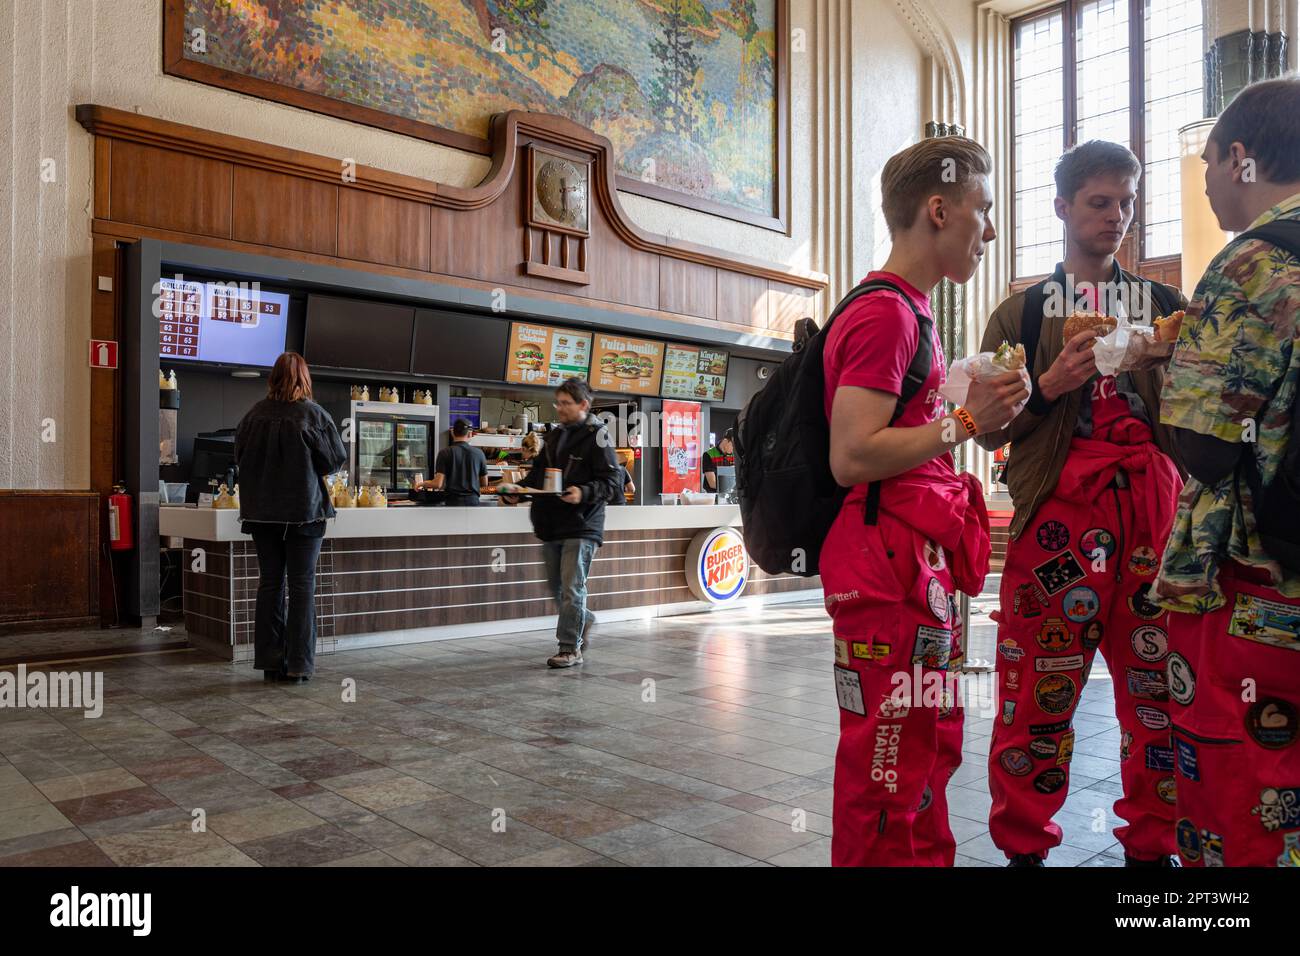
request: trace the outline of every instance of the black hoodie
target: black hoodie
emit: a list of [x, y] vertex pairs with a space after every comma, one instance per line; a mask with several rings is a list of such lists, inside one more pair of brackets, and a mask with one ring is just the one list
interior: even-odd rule
[[581, 504], [569, 504], [556, 497], [537, 497], [532, 501], [531, 516], [535, 534], [544, 542], [582, 537], [602, 544], [606, 503], [621, 493], [620, 472], [612, 441], [603, 421], [590, 414], [583, 422], [547, 432], [544, 446], [523, 483], [526, 487], [543, 488], [547, 468], [562, 468], [562, 487], [578, 486], [582, 492]]

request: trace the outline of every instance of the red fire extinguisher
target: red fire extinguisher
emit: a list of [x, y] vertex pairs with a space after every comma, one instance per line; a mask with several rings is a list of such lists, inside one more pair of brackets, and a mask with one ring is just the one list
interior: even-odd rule
[[108, 509], [110, 548], [114, 550], [129, 550], [133, 548], [133, 526], [131, 498], [121, 484], [115, 484], [113, 493], [108, 498]]

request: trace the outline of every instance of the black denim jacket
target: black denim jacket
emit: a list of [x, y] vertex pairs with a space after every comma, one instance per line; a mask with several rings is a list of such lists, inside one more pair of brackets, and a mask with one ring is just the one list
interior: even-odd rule
[[333, 516], [335, 512], [322, 480], [323, 476], [339, 470], [346, 461], [346, 453], [337, 428], [328, 414], [318, 404], [306, 399], [290, 403], [267, 398], [254, 405], [236, 427], [235, 457], [239, 472], [241, 518], [247, 521], [299, 524], [318, 521]]

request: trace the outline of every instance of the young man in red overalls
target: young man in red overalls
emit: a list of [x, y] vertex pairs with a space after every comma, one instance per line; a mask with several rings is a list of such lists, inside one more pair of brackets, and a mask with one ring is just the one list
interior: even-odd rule
[[[1073, 716], [1098, 647], [1112, 675], [1121, 736], [1118, 757], [1123, 793], [1113, 809], [1128, 824], [1115, 829], [1129, 865], [1169, 865], [1173, 850], [1174, 755], [1170, 738], [1165, 663], [1169, 647], [1169, 614], [1151, 602], [1150, 589], [1183, 483], [1169, 452], [1172, 438], [1159, 424], [1159, 368], [1100, 376], [1093, 351], [1096, 330], [1062, 338], [1066, 320], [1076, 308], [1115, 314], [1122, 306], [1133, 321], [1167, 314], [1186, 305], [1177, 290], [1147, 283], [1122, 271], [1114, 259], [1133, 216], [1140, 164], [1124, 146], [1093, 140], [1065, 153], [1056, 168], [1056, 212], [1066, 225], [1066, 256], [1051, 278], [1005, 301], [992, 315], [982, 348], [994, 347], [1006, 337], [1026, 343], [1035, 384], [1028, 408], [1008, 429], [979, 439], [990, 451], [1010, 440], [1008, 483], [1015, 507], [998, 611], [997, 675], [1001, 707], [990, 746], [991, 838], [1015, 865], [1042, 865], [1050, 849], [1062, 843], [1062, 829], [1051, 820], [1066, 800], [1075, 741]], [[1110, 802], [1109, 793], [1097, 792], [1097, 809]]]
[[884, 213], [894, 244], [883, 270], [867, 276], [895, 287], [861, 294], [833, 321], [825, 346], [825, 403], [831, 431], [831, 468], [840, 485], [852, 488], [821, 551], [820, 570], [835, 639], [835, 683], [842, 718], [834, 785], [833, 865], [952, 865], [956, 846], [947, 821], [946, 784], [961, 760], [962, 711], [953, 684], [927, 696], [914, 677], [955, 677], [962, 664], [962, 639], [954, 599], [955, 589], [978, 594], [989, 564], [988, 521], [978, 480], [955, 473], [950, 449], [978, 432], [1003, 426], [1029, 394], [1019, 372], [972, 385], [966, 407], [946, 417], [937, 391], [945, 377], [945, 362], [926, 296], [945, 277], [960, 283], [970, 278], [995, 234], [990, 222], [989, 156], [976, 142], [960, 137], [928, 139], [891, 158], [883, 170]]

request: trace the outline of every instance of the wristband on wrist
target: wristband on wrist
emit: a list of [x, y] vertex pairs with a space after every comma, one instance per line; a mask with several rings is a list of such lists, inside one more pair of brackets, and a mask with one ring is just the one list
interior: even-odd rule
[[975, 437], [978, 430], [976, 423], [970, 413], [963, 407], [958, 407], [954, 410], [953, 415], [964, 428], [966, 430], [968, 437]]

